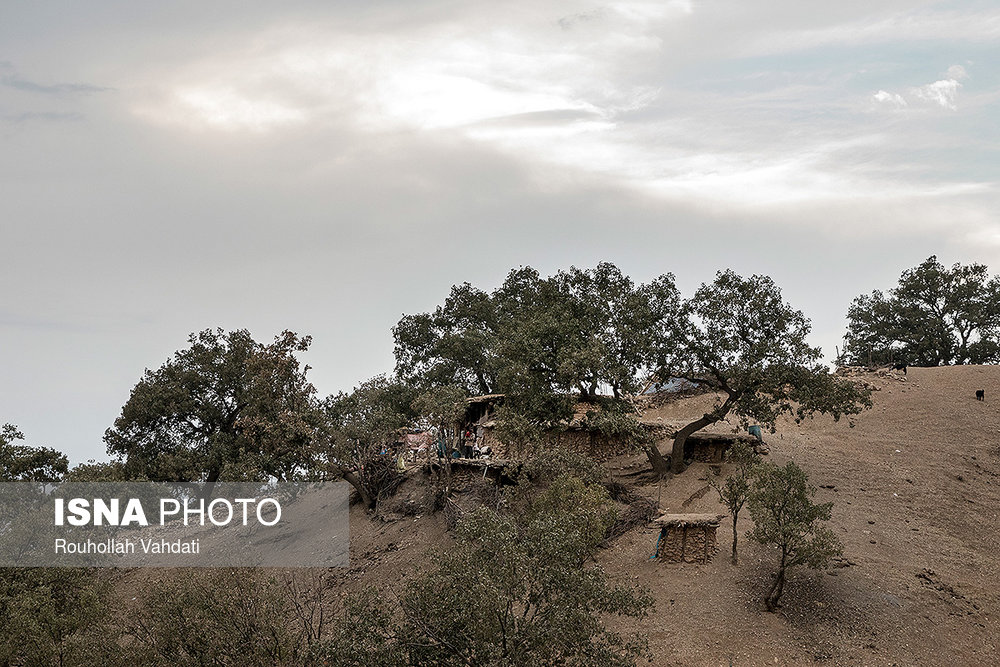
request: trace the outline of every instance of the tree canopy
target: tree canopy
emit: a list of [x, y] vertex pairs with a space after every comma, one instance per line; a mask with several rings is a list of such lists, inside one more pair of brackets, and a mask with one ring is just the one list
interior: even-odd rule
[[369, 508], [374, 508], [381, 492], [392, 489], [400, 480], [392, 458], [383, 455], [395, 440], [398, 430], [412, 424], [417, 414], [412, 407], [416, 392], [410, 384], [384, 375], [379, 375], [363, 383], [349, 392], [342, 392], [323, 400], [322, 436], [314, 450], [313, 467], [328, 469], [351, 483]]
[[792, 461], [781, 467], [769, 462], [759, 464], [754, 473], [754, 485], [747, 502], [754, 526], [748, 537], [760, 543], [777, 547], [780, 553], [780, 560], [775, 579], [765, 601], [767, 611], [774, 611], [782, 594], [788, 568], [804, 565], [813, 568], [824, 567], [831, 557], [841, 554], [842, 547], [832, 531], [819, 523], [830, 519], [832, 503], [814, 504], [812, 500], [817, 489], [807, 483], [807, 474]]
[[[674, 376], [705, 384], [721, 393], [722, 397], [711, 411], [679, 430], [673, 441], [671, 468], [676, 473], [683, 471], [684, 444], [690, 435], [733, 414], [744, 428], [753, 422], [773, 429], [778, 416], [791, 413], [797, 420], [816, 413], [829, 413], [836, 419], [845, 414], [855, 414], [871, 404], [868, 394], [856, 385], [833, 375], [820, 361], [820, 350], [806, 343], [811, 323], [802, 313], [784, 302], [779, 288], [769, 277], [756, 275], [746, 279], [730, 270], [720, 271], [712, 283], [704, 284], [682, 303], [677, 316], [663, 318], [655, 358], [660, 377]], [[655, 470], [663, 471], [665, 466], [655, 446], [650, 446], [650, 457]]]
[[565, 425], [572, 417], [576, 401], [600, 402], [615, 415], [614, 428], [638, 444], [645, 444], [655, 471], [666, 473], [667, 463], [654, 445], [643, 442], [634, 419], [618, 404], [654, 372], [661, 377], [683, 377], [709, 386], [724, 395], [714, 410], [683, 428], [674, 439], [672, 466], [675, 473], [683, 469], [683, 446], [689, 435], [734, 413], [744, 423], [755, 422], [772, 427], [780, 414], [793, 413], [798, 419], [817, 412], [839, 415], [856, 413], [867, 405], [867, 396], [850, 383], [832, 376], [820, 362], [820, 351], [805, 342], [811, 326], [803, 314], [785, 303], [772, 279], [762, 276], [742, 277], [731, 271], [720, 272], [714, 282], [702, 286], [691, 298], [683, 300], [670, 273], [638, 286], [610, 262], [591, 269], [571, 268], [546, 278], [529, 266], [512, 270], [502, 285], [488, 294], [467, 284], [454, 287], [446, 302], [432, 313], [405, 316], [395, 328], [397, 373], [420, 386], [458, 385], [471, 393], [488, 390], [506, 397], [499, 416], [499, 435], [520, 442], [540, 439], [542, 433]]
[[471, 393], [503, 393], [507, 399], [500, 415], [506, 431], [528, 439], [571, 418], [576, 400], [594, 401], [603, 390], [617, 399], [636, 391], [649, 372], [650, 355], [659, 320], [663, 315], [662, 293], [636, 285], [613, 264], [603, 263], [592, 269], [571, 268], [546, 278], [529, 266], [512, 270], [502, 285], [489, 294], [467, 284], [455, 286], [444, 303], [433, 312], [404, 316], [394, 329], [397, 374], [420, 386], [459, 386]]
[[307, 351], [312, 339], [286, 330], [267, 346], [254, 340], [247, 330], [226, 331], [208, 329], [190, 336], [188, 348], [177, 352], [157, 370], [146, 370], [114, 424], [104, 435], [108, 453], [123, 460], [130, 476], [157, 481], [209, 481], [274, 477], [285, 480], [307, 461], [308, 449], [320, 419], [314, 388], [305, 378], [309, 366], [300, 366], [295, 353]]
[[55, 449], [16, 444], [16, 441], [25, 439], [23, 435], [14, 424], [4, 424], [0, 429], [0, 481], [18, 481], [49, 482], [58, 481], [67, 473], [68, 463], [67, 457]]
[[843, 360], [851, 365], [902, 363], [919, 366], [997, 363], [1000, 359], [1000, 277], [990, 277], [986, 266], [981, 264], [955, 264], [949, 269], [932, 256], [918, 266], [903, 272], [897, 286], [885, 293], [877, 289], [870, 294], [857, 296], [847, 312], [848, 324]]
[[400, 377], [421, 384], [462, 386], [472, 393], [488, 394], [495, 388], [497, 365], [494, 358], [498, 331], [498, 318], [494, 297], [466, 283], [453, 287], [445, 302], [432, 312], [405, 316], [394, 327], [396, 370]]

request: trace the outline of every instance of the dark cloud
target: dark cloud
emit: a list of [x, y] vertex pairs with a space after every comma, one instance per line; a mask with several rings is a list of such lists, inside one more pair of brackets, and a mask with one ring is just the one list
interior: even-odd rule
[[87, 84], [71, 83], [41, 84], [13, 76], [0, 77], [0, 85], [20, 91], [44, 94], [86, 94], [109, 91], [110, 88]]
[[560, 18], [557, 22], [560, 27], [565, 30], [569, 30], [573, 28], [578, 24], [583, 23], [587, 23], [604, 18], [607, 13], [606, 9], [601, 8], [594, 10], [570, 15]]

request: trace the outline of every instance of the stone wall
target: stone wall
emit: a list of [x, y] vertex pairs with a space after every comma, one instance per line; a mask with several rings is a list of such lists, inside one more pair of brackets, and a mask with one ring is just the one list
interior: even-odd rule
[[713, 557], [717, 550], [716, 526], [698, 526], [685, 525], [681, 526], [662, 526], [656, 556], [670, 562], [706, 563]]

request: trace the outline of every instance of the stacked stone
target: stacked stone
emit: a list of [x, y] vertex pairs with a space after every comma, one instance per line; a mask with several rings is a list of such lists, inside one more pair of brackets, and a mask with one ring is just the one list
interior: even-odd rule
[[662, 527], [657, 552], [657, 557], [669, 562], [708, 563], [718, 550], [716, 532], [722, 515], [690, 514], [663, 515], [654, 522]]

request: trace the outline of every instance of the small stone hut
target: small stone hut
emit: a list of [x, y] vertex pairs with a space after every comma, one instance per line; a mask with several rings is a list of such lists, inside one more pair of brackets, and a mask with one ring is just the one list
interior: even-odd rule
[[756, 438], [745, 434], [694, 433], [689, 436], [685, 443], [685, 459], [710, 463], [719, 463], [723, 461], [726, 452], [736, 441], [741, 441], [755, 448], [760, 444]]
[[655, 556], [669, 562], [706, 563], [713, 557], [717, 550], [717, 541], [716, 532], [721, 520], [725, 515], [709, 514], [663, 514], [652, 523], [661, 526]]

